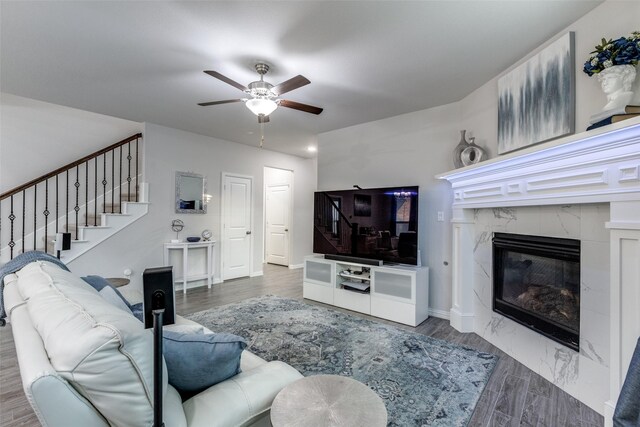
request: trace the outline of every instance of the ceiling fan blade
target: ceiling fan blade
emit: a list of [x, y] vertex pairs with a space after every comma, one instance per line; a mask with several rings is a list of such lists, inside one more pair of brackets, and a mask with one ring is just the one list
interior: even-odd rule
[[323, 112], [323, 108], [322, 108], [287, 100], [280, 100], [279, 104], [280, 106], [294, 109], [309, 113], [318, 115]]
[[270, 120], [269, 116], [262, 115], [258, 115], [258, 123], [268, 123]]
[[210, 70], [206, 70], [203, 72], [226, 83], [237, 88], [242, 91], [247, 92], [248, 88], [245, 86], [219, 73], [215, 71]]
[[230, 100], [213, 101], [211, 102], [198, 103], [199, 106], [207, 106], [223, 104], [231, 103], [240, 102], [243, 100], [241, 99], [232, 99]]
[[272, 88], [271, 90], [274, 94], [278, 96], [280, 95], [301, 87], [306, 85], [310, 83], [308, 79], [301, 75], [298, 75]]

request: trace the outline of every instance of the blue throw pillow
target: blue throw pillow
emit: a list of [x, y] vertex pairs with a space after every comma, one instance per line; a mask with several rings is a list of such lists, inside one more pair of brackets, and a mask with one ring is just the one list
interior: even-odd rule
[[132, 313], [132, 306], [120, 292], [103, 277], [95, 275], [82, 277], [82, 279], [94, 288], [107, 301], [120, 308], [126, 307]]
[[193, 395], [213, 385], [232, 377], [240, 372], [240, 360], [242, 351], [246, 348], [247, 344], [243, 338], [235, 335], [226, 333], [206, 334], [185, 333], [163, 330], [163, 351], [168, 373], [168, 382], [180, 392], [184, 397]]
[[131, 309], [132, 313], [137, 319], [143, 323], [144, 323], [143, 317], [144, 319], [143, 302], [131, 305]]

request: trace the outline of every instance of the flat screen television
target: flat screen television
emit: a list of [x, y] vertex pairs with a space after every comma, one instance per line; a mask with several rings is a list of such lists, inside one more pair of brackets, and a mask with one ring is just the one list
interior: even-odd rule
[[407, 186], [370, 189], [356, 189], [336, 191], [317, 191], [314, 196], [314, 226], [313, 253], [342, 255], [384, 261], [382, 262], [418, 265], [418, 186]]

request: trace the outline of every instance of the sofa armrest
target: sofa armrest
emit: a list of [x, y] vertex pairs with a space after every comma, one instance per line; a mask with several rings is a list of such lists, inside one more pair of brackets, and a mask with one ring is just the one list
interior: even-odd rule
[[279, 361], [273, 361], [261, 365], [251, 370], [239, 374], [227, 380], [213, 386], [184, 402], [183, 406], [189, 427], [247, 426], [268, 413], [274, 398], [285, 386], [302, 377], [300, 373], [289, 365]]
[[[12, 329], [19, 365], [21, 377], [25, 394], [42, 425], [50, 427], [88, 426], [105, 427], [110, 426], [99, 412], [63, 378], [57, 374], [50, 362], [39, 334], [33, 326], [26, 305], [21, 303], [22, 299], [15, 285], [9, 284], [5, 288], [5, 298], [11, 308], [10, 316]], [[69, 414], [73, 414], [73, 422], [70, 423]]]

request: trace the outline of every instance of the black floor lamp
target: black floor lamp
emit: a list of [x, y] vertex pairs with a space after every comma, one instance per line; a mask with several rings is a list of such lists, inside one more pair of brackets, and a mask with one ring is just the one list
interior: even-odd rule
[[146, 268], [143, 274], [143, 289], [144, 297], [143, 301], [145, 328], [153, 327], [154, 339], [154, 421], [153, 427], [164, 427], [162, 419], [163, 387], [162, 373], [163, 367], [162, 329], [164, 325], [174, 324], [175, 320], [175, 294], [173, 288], [173, 267]]

